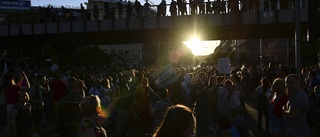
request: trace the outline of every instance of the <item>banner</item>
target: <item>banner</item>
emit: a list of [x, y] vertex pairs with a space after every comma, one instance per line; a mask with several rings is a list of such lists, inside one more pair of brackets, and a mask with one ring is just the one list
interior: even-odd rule
[[155, 84], [156, 84], [158, 88], [165, 88], [171, 84], [177, 81], [178, 80], [176, 72], [172, 66], [170, 65], [163, 67], [158, 70], [155, 72], [151, 74], [151, 77], [155, 80]]
[[15, 10], [22, 9], [26, 9], [24, 10], [30, 9], [31, 5], [31, 1], [29, 0], [0, 0], [0, 9], [11, 9]]
[[230, 62], [229, 58], [218, 58], [218, 65], [219, 73], [222, 74], [230, 74]]

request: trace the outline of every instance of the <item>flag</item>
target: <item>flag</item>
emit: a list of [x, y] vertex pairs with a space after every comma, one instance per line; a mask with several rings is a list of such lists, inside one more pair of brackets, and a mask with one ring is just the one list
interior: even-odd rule
[[8, 71], [7, 64], [5, 60], [4, 67], [4, 73], [5, 75]]

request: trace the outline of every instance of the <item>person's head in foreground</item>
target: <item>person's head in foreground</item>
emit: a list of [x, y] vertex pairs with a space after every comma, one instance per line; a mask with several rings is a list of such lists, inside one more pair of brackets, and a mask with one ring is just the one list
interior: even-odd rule
[[83, 113], [84, 117], [88, 117], [97, 116], [101, 111], [100, 99], [96, 96], [95, 96], [91, 95], [93, 96], [88, 96], [83, 99], [79, 106], [80, 106], [81, 109]]
[[195, 124], [194, 120], [194, 116], [192, 110], [189, 108], [183, 105], [178, 104], [169, 108], [165, 117], [161, 125], [157, 130], [153, 136], [154, 137], [190, 137], [191, 134], [193, 134], [194, 124]]

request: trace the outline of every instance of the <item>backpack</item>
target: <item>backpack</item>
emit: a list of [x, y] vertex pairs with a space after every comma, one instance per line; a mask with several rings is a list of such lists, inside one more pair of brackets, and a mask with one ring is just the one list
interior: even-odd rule
[[95, 137], [106, 137], [106, 132], [99, 124], [97, 128], [97, 126], [93, 126], [95, 125], [91, 122], [87, 120], [83, 120], [85, 121], [81, 121], [80, 124], [81, 133], [80, 134], [79, 133], [80, 137], [82, 136], [82, 133], [83, 131], [88, 129], [89, 128], [93, 128], [95, 133]]

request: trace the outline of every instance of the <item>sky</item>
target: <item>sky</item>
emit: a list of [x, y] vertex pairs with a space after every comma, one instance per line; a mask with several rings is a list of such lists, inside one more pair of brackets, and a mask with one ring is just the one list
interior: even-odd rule
[[31, 0], [31, 6], [42, 6], [50, 4], [56, 6], [61, 6], [61, 5], [73, 7], [79, 7], [80, 5], [80, 3], [88, 2], [88, 0]]
[[[50, 4], [56, 6], [65, 5], [63, 6], [78, 7], [80, 6], [80, 3], [88, 2], [88, 0], [31, 0], [31, 6], [41, 6]], [[155, 4], [159, 4], [160, 2], [160, 0], [149, 0]], [[140, 4], [144, 4], [145, 3], [144, 0], [138, 0], [142, 3]], [[172, 0], [166, 0], [167, 2]], [[133, 1], [135, 0], [131, 0], [129, 1]]]
[[[186, 46], [191, 49], [194, 55], [197, 56], [205, 56], [210, 54], [213, 53], [215, 48], [219, 45], [220, 41], [208, 41], [196, 42], [192, 41], [194, 42], [187, 42]], [[88, 2], [88, 0], [31, 0], [31, 6], [45, 6], [49, 4], [55, 6], [60, 6], [62, 5], [68, 8], [69, 7], [80, 7], [80, 3]], [[159, 4], [161, 0], [150, 0], [151, 2], [155, 4]], [[144, 3], [144, 0], [139, 0], [143, 6]], [[172, 0], [166, 0], [167, 2], [167, 3]], [[129, 1], [133, 1], [135, 0], [131, 0]]]

